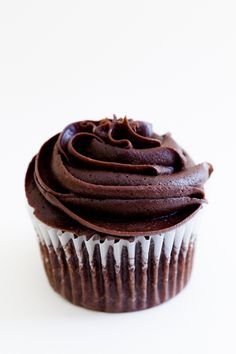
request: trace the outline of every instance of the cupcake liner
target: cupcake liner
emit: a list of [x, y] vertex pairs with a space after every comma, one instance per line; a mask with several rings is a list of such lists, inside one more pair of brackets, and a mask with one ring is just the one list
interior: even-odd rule
[[83, 235], [78, 236], [72, 233], [52, 228], [41, 222], [34, 216], [32, 207], [30, 211], [36, 232], [38, 236], [41, 253], [46, 273], [49, 281], [54, 290], [73, 303], [91, 309], [109, 312], [119, 312], [139, 310], [160, 304], [175, 296], [187, 283], [191, 273], [196, 239], [201, 211], [185, 222], [174, 229], [157, 235], [122, 238], [100, 235], [96, 233], [90, 237]]

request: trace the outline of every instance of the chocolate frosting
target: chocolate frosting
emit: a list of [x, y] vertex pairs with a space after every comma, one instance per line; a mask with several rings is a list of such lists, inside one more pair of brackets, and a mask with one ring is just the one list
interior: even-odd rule
[[147, 235], [154, 234], [172, 227], [181, 222], [198, 210], [201, 205], [206, 202], [203, 186], [212, 172], [212, 166], [206, 162], [196, 165], [189, 156], [174, 140], [170, 134], [158, 135], [152, 131], [152, 126], [148, 123], [125, 118], [103, 119], [99, 121], [86, 120], [70, 124], [64, 130], [47, 141], [33, 159], [28, 169], [26, 177], [26, 192], [29, 203], [34, 209], [37, 217], [48, 225], [79, 233], [89, 230], [111, 235], [126, 236]]

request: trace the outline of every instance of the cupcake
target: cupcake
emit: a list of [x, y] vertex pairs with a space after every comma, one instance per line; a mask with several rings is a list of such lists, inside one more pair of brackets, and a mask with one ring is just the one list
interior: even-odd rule
[[175, 141], [170, 134], [160, 135], [153, 132], [151, 124], [130, 119], [113, 117], [97, 121], [85, 120], [70, 124], [59, 134], [46, 141], [30, 163], [26, 174], [25, 188], [31, 216], [37, 234], [43, 262], [47, 277], [53, 289], [74, 304], [95, 310], [110, 312], [120, 312], [140, 310], [161, 304], [174, 296], [183, 289], [189, 280], [192, 268], [199, 217], [203, 206], [206, 201], [203, 187], [212, 172], [212, 166], [207, 163], [195, 164], [188, 154]]

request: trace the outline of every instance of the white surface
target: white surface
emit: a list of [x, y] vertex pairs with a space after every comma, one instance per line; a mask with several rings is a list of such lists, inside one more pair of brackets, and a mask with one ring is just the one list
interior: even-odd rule
[[[0, 150], [1, 175], [0, 290], [0, 352], [4, 354], [53, 353], [145, 353], [149, 352], [182, 354], [189, 353], [235, 353], [235, 271], [236, 267], [235, 202], [235, 130], [233, 125], [236, 115], [236, 26], [234, 1], [147, 1], [29, 1], [2, 1], [0, 5], [0, 118], [1, 125]], [[27, 163], [45, 140], [62, 129], [69, 122], [81, 119], [110, 116], [114, 113], [151, 121], [159, 132], [171, 131], [173, 135], [192, 155], [199, 162], [205, 160], [212, 162], [215, 171], [207, 187], [209, 203], [202, 225], [191, 283], [179, 296], [162, 306], [141, 312], [115, 315], [92, 312], [67, 303], [50, 289], [45, 277], [33, 228], [26, 210], [23, 184]]]

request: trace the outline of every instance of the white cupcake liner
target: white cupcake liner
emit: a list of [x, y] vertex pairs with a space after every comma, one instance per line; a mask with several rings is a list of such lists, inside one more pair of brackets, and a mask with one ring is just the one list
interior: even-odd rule
[[200, 210], [184, 223], [169, 231], [154, 235], [119, 239], [109, 236], [100, 235], [96, 233], [89, 238], [85, 235], [78, 236], [70, 232], [66, 232], [48, 226], [36, 218], [31, 207], [30, 212], [35, 229], [38, 236], [45, 268], [50, 282], [54, 289], [70, 301], [76, 304], [98, 310], [113, 312], [130, 311], [150, 307], [162, 303], [175, 295], [184, 287], [188, 280], [191, 272], [194, 247], [199, 225]]

